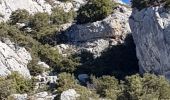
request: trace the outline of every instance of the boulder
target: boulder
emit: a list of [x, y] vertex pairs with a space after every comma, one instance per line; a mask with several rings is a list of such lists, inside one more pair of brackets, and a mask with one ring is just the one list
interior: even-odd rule
[[38, 65], [45, 69], [49, 69], [51, 67], [44, 62], [40, 61], [39, 60]]
[[166, 9], [164, 7], [158, 6], [160, 7], [149, 7], [139, 11], [137, 9], [133, 9], [133, 12], [130, 18], [130, 24], [132, 31], [132, 33], [136, 47], [137, 56], [139, 60], [139, 64], [140, 72], [142, 73], [146, 73], [146, 72], [150, 73], [154, 73], [158, 75], [164, 75], [166, 78], [170, 80], [170, 12]]
[[78, 78], [80, 81], [81, 82], [86, 83], [87, 79], [89, 79], [89, 76], [86, 74], [80, 74], [79, 73]]
[[61, 94], [60, 100], [76, 100], [76, 98], [80, 96], [79, 93], [78, 95], [74, 89], [70, 89], [66, 91], [63, 91]]
[[28, 95], [26, 94], [13, 94], [9, 96], [13, 99], [10, 100], [27, 100]]

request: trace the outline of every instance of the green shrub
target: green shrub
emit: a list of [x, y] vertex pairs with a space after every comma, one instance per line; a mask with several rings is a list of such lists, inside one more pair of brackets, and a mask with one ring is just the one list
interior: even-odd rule
[[20, 94], [24, 93], [28, 93], [32, 92], [35, 85], [34, 84], [33, 80], [29, 79], [26, 79], [16, 72], [13, 72], [12, 74], [6, 77], [0, 77], [0, 99], [2, 100], [7, 99], [8, 96], [14, 93], [20, 93]]
[[104, 19], [106, 17], [113, 12], [113, 9], [114, 5], [113, 1], [109, 0], [89, 0], [86, 5], [83, 6], [79, 9], [77, 17], [77, 23], [82, 24], [90, 22], [93, 22]]
[[75, 12], [72, 10], [68, 12], [66, 12], [61, 8], [57, 7], [52, 9], [51, 20], [53, 23], [54, 24], [60, 25], [63, 24], [73, 21], [73, 20], [75, 16]]
[[64, 72], [73, 73], [77, 68], [79, 64], [79, 63], [76, 59], [72, 58], [64, 58], [60, 63], [60, 70], [59, 68], [60, 72]]
[[8, 79], [6, 80], [12, 80], [14, 83], [15, 87], [13, 88], [15, 88], [17, 93], [22, 93], [20, 94], [24, 93], [27, 93], [32, 92], [32, 91], [34, 87], [34, 82], [33, 84], [32, 80], [28, 79], [26, 79], [21, 75], [16, 72], [14, 72], [6, 78]]
[[2, 77], [0, 77], [0, 100], [4, 100], [10, 95], [14, 93], [16, 93], [15, 85], [14, 84], [12, 80], [7, 80], [6, 78]]
[[42, 27], [48, 26], [50, 21], [50, 17], [48, 13], [43, 13], [39, 12], [37, 13], [33, 16], [32, 17], [30, 21], [30, 24], [31, 28], [32, 28], [37, 31], [41, 30]]
[[59, 93], [58, 97], [56, 97], [56, 100], [58, 100], [57, 98], [59, 98], [61, 93], [64, 91], [68, 90], [69, 89], [75, 89], [78, 94], [80, 94], [80, 97], [76, 99], [81, 100], [88, 100], [90, 98], [98, 98], [97, 94], [94, 93], [96, 92], [91, 91], [85, 87], [82, 86], [78, 84], [78, 82], [72, 74], [66, 73], [62, 73], [58, 75], [59, 81], [58, 79], [57, 86], [57, 92]]
[[150, 74], [146, 74], [142, 77], [141, 77], [138, 75], [134, 75], [126, 78], [125, 87], [126, 92], [126, 96], [128, 96], [130, 100], [156, 100], [161, 99], [159, 100], [163, 100], [167, 99], [166, 100], [170, 99], [170, 84], [165, 78], [161, 76], [157, 76]]
[[67, 90], [70, 89], [74, 89], [76, 84], [77, 84], [77, 81], [76, 81], [74, 76], [68, 73], [62, 73], [58, 75], [59, 81], [58, 79], [57, 85], [57, 89], [58, 93], [62, 93], [62, 92]]
[[[34, 39], [29, 35], [24, 32], [21, 31], [14, 26], [9, 25], [4, 23], [1, 23], [0, 26], [0, 37], [3, 37], [8, 38], [12, 41], [16, 43], [21, 46], [25, 47], [29, 52], [30, 50], [31, 56], [32, 54], [33, 59], [37, 59], [37, 61], [40, 59], [45, 62], [50, 66], [52, 67], [59, 66], [62, 59], [61, 55], [59, 54], [57, 49], [49, 45], [42, 45], [41, 43]], [[36, 67], [34, 66], [36, 62], [35, 61], [32, 67]], [[38, 68], [37, 70], [40, 70], [37, 66], [36, 68]]]
[[45, 68], [44, 68], [39, 65], [37, 65], [37, 62], [39, 61], [35, 61], [33, 60], [28, 64], [28, 68], [30, 72], [30, 73], [32, 76], [36, 76], [42, 74], [45, 70]]
[[110, 99], [115, 100], [118, 98], [120, 93], [122, 92], [118, 81], [116, 78], [109, 76], [103, 76], [99, 78], [97, 78], [97, 79], [93, 77], [92, 80], [93, 85], [94, 85], [96, 90], [99, 95], [100, 93], [100, 96], [106, 98]]
[[12, 13], [10, 17], [10, 23], [14, 25], [14, 24], [19, 23], [28, 23], [29, 21], [30, 16], [28, 11], [23, 9], [24, 10], [19, 9], [13, 12]]

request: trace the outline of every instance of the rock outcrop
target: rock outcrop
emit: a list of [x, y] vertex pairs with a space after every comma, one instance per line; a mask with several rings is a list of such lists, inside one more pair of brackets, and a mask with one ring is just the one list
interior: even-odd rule
[[[119, 10], [117, 10], [112, 14], [106, 18], [101, 21], [96, 21], [98, 22], [91, 23], [80, 25], [73, 25], [70, 29], [66, 34], [71, 42], [80, 42], [87, 41], [100, 38], [114, 38], [119, 36], [123, 38], [127, 35], [125, 34], [131, 33], [131, 31], [128, 23], [128, 19], [131, 13], [131, 11], [126, 8], [122, 6], [119, 9]], [[120, 10], [121, 9], [123, 9], [123, 11], [121, 13]]]
[[27, 68], [27, 64], [28, 64], [30, 60], [32, 60], [30, 53], [24, 48], [22, 47], [17, 46], [8, 39], [4, 39], [4, 42], [0, 41], [0, 76], [6, 76], [10, 74], [11, 74], [12, 71], [16, 71], [24, 76], [24, 77], [29, 78], [31, 77], [30, 74], [29, 70]]
[[69, 43], [67, 44], [62, 44], [58, 46], [57, 46], [60, 52], [65, 55], [66, 53], [67, 55], [68, 51], [71, 51], [71, 53], [75, 52], [88, 51], [92, 53], [96, 56], [100, 56], [101, 52], [103, 51], [110, 46], [117, 45], [123, 43], [125, 38], [126, 38], [127, 34], [131, 33], [130, 27], [128, 22], [130, 14], [131, 14], [131, 9], [127, 8], [124, 6], [119, 6], [115, 11], [114, 13], [104, 19], [103, 20], [91, 23], [79, 25], [74, 25], [69, 28], [65, 34], [69, 37], [68, 38]]
[[52, 8], [50, 4], [46, 3], [46, 1], [44, 0], [23, 0], [25, 1], [21, 0], [16, 0], [18, 1], [14, 0], [0, 0], [0, 13], [1, 15], [0, 20], [3, 21], [1, 20], [5, 21], [8, 20], [10, 15], [11, 15], [12, 11], [14, 11], [18, 9], [25, 9], [31, 13], [32, 15], [32, 13], [41, 12], [49, 12], [49, 13], [51, 12], [51, 8]]
[[133, 12], [130, 18], [130, 25], [132, 30], [134, 41], [136, 45], [136, 50], [139, 61], [140, 72], [142, 73], [147, 72], [163, 75], [169, 79], [170, 79], [170, 12], [166, 9], [162, 7], [149, 7], [139, 11], [137, 9], [133, 9]]
[[61, 94], [60, 100], [76, 100], [76, 98], [80, 96], [79, 93], [78, 95], [74, 89], [70, 89], [66, 91], [63, 91]]

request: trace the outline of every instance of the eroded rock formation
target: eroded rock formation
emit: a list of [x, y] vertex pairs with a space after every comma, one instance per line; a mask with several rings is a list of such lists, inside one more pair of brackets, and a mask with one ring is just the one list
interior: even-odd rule
[[76, 52], [80, 52], [83, 50], [88, 51], [92, 53], [96, 56], [100, 56], [101, 52], [105, 50], [107, 48], [111, 46], [116, 45], [123, 43], [125, 38], [126, 38], [127, 34], [131, 34], [131, 30], [128, 22], [130, 14], [131, 14], [131, 9], [128, 8], [124, 6], [119, 6], [115, 11], [114, 13], [102, 20], [91, 23], [79, 25], [76, 24], [72, 26], [71, 27], [65, 34], [69, 37], [68, 38], [69, 43], [67, 44], [62, 44], [58, 46], [57, 46], [60, 52], [65, 55], [66, 54], [68, 54], [68, 51], [72, 51], [70, 53]]
[[136, 45], [136, 50], [139, 61], [140, 72], [142, 73], [147, 72], [163, 75], [169, 79], [170, 79], [170, 12], [166, 9], [162, 7], [149, 7], [139, 11], [136, 9], [134, 9], [131, 17], [130, 18], [130, 25], [132, 30], [134, 41]]

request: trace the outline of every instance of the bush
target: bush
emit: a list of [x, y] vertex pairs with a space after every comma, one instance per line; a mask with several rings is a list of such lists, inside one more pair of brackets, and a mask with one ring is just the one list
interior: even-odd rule
[[99, 78], [97, 78], [97, 79], [93, 77], [92, 80], [93, 85], [94, 85], [96, 90], [99, 95], [100, 93], [100, 96], [106, 98], [110, 99], [115, 100], [118, 98], [120, 93], [122, 92], [118, 81], [116, 78], [109, 76], [103, 76]]
[[62, 73], [58, 75], [59, 81], [58, 79], [57, 85], [57, 89], [58, 93], [62, 93], [63, 91], [67, 91], [66, 90], [75, 88], [75, 86], [77, 83], [73, 75], [72, 75], [68, 73]]
[[28, 70], [29, 68], [30, 73], [32, 76], [36, 76], [42, 74], [45, 70], [46, 69], [38, 65], [37, 64], [38, 61], [36, 61], [32, 60], [28, 65]]
[[75, 12], [72, 10], [68, 12], [66, 12], [61, 8], [57, 7], [52, 9], [51, 20], [53, 23], [54, 24], [60, 25], [63, 24], [73, 21], [73, 20], [75, 16]]
[[0, 79], [0, 100], [4, 100], [10, 95], [14, 93], [16, 93], [15, 85], [14, 85], [12, 80], [6, 80], [6, 78], [2, 77]]
[[113, 12], [113, 9], [114, 5], [113, 1], [109, 0], [89, 0], [86, 5], [83, 6], [79, 9], [77, 17], [77, 22], [78, 24], [82, 24], [86, 23], [93, 22], [104, 19], [106, 17]]
[[20, 93], [20, 94], [24, 93], [28, 93], [32, 92], [35, 85], [34, 84], [33, 80], [27, 79], [26, 79], [16, 72], [13, 72], [12, 74], [6, 77], [1, 77], [0, 80], [0, 99], [3, 100], [5, 99], [10, 95], [14, 93]]
[[59, 93], [58, 97], [56, 97], [56, 100], [58, 100], [57, 98], [59, 98], [60, 94], [64, 91], [68, 90], [69, 89], [75, 89], [78, 94], [80, 94], [80, 98], [79, 96], [78, 100], [88, 100], [90, 98], [98, 98], [98, 96], [92, 91], [91, 91], [85, 87], [81, 86], [77, 83], [78, 81], [77, 82], [75, 78], [72, 74], [66, 73], [62, 73], [58, 75], [59, 81], [58, 79], [57, 86], [57, 92]]
[[12, 13], [10, 17], [10, 23], [14, 25], [14, 24], [19, 23], [28, 23], [29, 21], [30, 16], [28, 11], [23, 9], [19, 9], [13, 12]]
[[50, 21], [50, 17], [48, 13], [44, 13], [38, 12], [40, 13], [37, 13], [33, 16], [32, 17], [30, 21], [30, 24], [31, 28], [32, 28], [37, 31], [41, 30], [42, 27], [48, 26]]
[[161, 76], [157, 76], [150, 74], [146, 74], [142, 77], [141, 77], [138, 75], [133, 75], [129, 77], [126, 78], [125, 87], [126, 92], [126, 96], [129, 96], [126, 98], [129, 98], [131, 100], [140, 100], [138, 99], [145, 100], [156, 100], [160, 99], [162, 100], [166, 99], [166, 100], [170, 99], [170, 85], [168, 81], [163, 77]]

